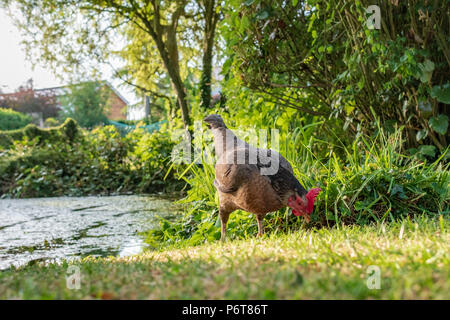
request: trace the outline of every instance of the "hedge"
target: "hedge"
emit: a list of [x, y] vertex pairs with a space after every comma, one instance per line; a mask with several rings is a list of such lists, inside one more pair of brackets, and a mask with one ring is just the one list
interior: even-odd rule
[[8, 148], [12, 145], [15, 140], [21, 140], [25, 137], [31, 140], [38, 137], [38, 143], [44, 143], [45, 141], [62, 140], [68, 141], [69, 143], [73, 141], [79, 131], [79, 127], [74, 119], [68, 118], [64, 123], [57, 127], [49, 128], [42, 129], [33, 124], [28, 124], [23, 128], [14, 130], [0, 131], [0, 146], [4, 148]]
[[29, 115], [24, 114], [11, 109], [5, 108], [0, 108], [0, 130], [13, 130], [25, 127], [27, 124], [31, 123], [32, 119]]

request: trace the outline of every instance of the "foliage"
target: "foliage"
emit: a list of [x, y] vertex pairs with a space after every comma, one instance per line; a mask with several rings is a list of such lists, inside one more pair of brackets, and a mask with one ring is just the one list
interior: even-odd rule
[[[316, 138], [309, 132], [313, 126], [298, 129], [281, 140], [280, 150], [293, 165], [295, 175], [307, 190], [318, 185], [323, 191], [319, 196], [309, 227], [317, 227], [347, 224], [365, 225], [371, 222], [395, 221], [422, 214], [433, 216], [450, 213], [450, 175], [449, 166], [444, 159], [448, 156], [448, 149], [435, 162], [429, 163], [426, 159], [435, 157], [428, 155], [418, 155], [407, 157], [403, 155], [401, 130], [397, 129], [394, 134], [388, 134], [379, 126], [377, 136], [371, 137], [361, 135], [349, 146], [341, 145], [344, 151], [342, 156], [335, 152], [319, 152], [322, 144], [328, 143]], [[147, 241], [155, 246], [184, 242], [193, 245], [220, 238], [220, 221], [218, 217], [218, 198], [213, 184], [214, 176], [213, 165], [203, 155], [202, 166], [190, 165], [190, 175], [185, 177], [191, 188], [182, 202], [191, 204], [191, 208], [184, 216], [172, 222], [161, 218], [160, 229], [150, 231]], [[228, 235], [232, 238], [243, 238], [256, 233], [256, 220], [253, 215], [245, 212], [237, 211], [231, 215], [228, 225]], [[291, 215], [287, 208], [269, 215], [265, 218], [265, 228], [267, 232], [295, 230], [304, 225], [302, 218]]]
[[[441, 1], [324, 1], [318, 0], [296, 1], [269, 1], [265, 0], [247, 1], [233, 0], [228, 2], [227, 18], [220, 29], [227, 44], [223, 73], [229, 77], [240, 76], [244, 85], [260, 93], [266, 100], [270, 100], [304, 114], [318, 115], [332, 124], [337, 117], [343, 121], [343, 127], [353, 136], [361, 132], [369, 133], [377, 129], [371, 108], [387, 129], [392, 129], [394, 123], [405, 128], [406, 143], [410, 147], [432, 144], [443, 151], [448, 143], [447, 127], [448, 119], [442, 117], [450, 111], [448, 103], [450, 64], [450, 53], [448, 45], [449, 16], [447, 7]], [[366, 23], [372, 16], [365, 11], [371, 5], [378, 5], [381, 10], [381, 29], [370, 29]], [[439, 124], [429, 120], [430, 116], [439, 118]]]
[[143, 118], [145, 119], [137, 120], [130, 120], [118, 119], [113, 121], [126, 125], [135, 126], [141, 124], [147, 125], [151, 125], [153, 123], [149, 121], [151, 120], [147, 118]]
[[55, 127], [59, 125], [60, 124], [58, 120], [56, 118], [50, 117], [51, 118], [47, 118], [44, 122], [45, 127]]
[[[301, 230], [286, 234], [281, 234], [224, 243], [217, 242], [195, 247], [186, 246], [174, 247], [164, 251], [151, 251], [131, 257], [86, 258], [80, 261], [42, 264], [38, 263], [23, 268], [6, 270], [0, 273], [0, 299], [258, 299], [450, 299], [450, 281], [448, 274], [449, 258], [446, 253], [448, 249], [450, 220], [442, 215], [439, 220], [424, 217], [386, 224], [382, 223], [365, 226], [347, 226], [321, 229]], [[67, 287], [67, 271], [70, 266], [80, 267], [81, 276], [80, 290], [72, 290]], [[369, 266], [377, 266], [381, 269], [379, 290], [370, 289], [367, 285]]]
[[153, 190], [170, 189], [176, 185], [180, 186], [183, 184], [175, 182], [174, 173], [168, 174], [168, 167], [174, 143], [167, 131], [155, 131], [149, 135], [143, 128], [138, 128], [130, 134], [127, 138], [133, 141], [134, 148], [131, 160], [135, 165], [137, 172], [139, 172], [140, 181], [137, 187], [138, 190], [149, 192]]
[[62, 111], [59, 115], [60, 118], [65, 118], [69, 117], [75, 119], [80, 126], [86, 128], [92, 128], [97, 125], [102, 124], [107, 120], [106, 114], [108, 106], [108, 102], [109, 92], [105, 86], [103, 86], [101, 82], [85, 82], [75, 85], [71, 85], [69, 89], [69, 93], [61, 98]]
[[10, 130], [19, 129], [25, 126], [31, 122], [33, 119], [29, 116], [19, 112], [12, 110], [13, 109], [0, 108], [0, 130]]
[[182, 188], [183, 184], [178, 181], [174, 180], [174, 173], [167, 173], [168, 163], [172, 144], [168, 132], [157, 132], [151, 133], [139, 128], [123, 138], [114, 126], [107, 126], [88, 132], [78, 128], [74, 120], [69, 119], [61, 127], [48, 129], [40, 129], [33, 126], [28, 126], [20, 131], [2, 133], [14, 143], [0, 153], [0, 193], [4, 197], [39, 197], [69, 195], [77, 196], [82, 195], [107, 194], [129, 192], [144, 193], [170, 191]]
[[43, 119], [56, 116], [59, 110], [58, 107], [58, 102], [55, 95], [50, 91], [36, 91], [33, 87], [33, 82], [31, 78], [24, 86], [20, 86], [14, 93], [0, 95], [0, 107], [9, 108], [22, 113], [37, 113], [42, 114]]
[[4, 131], [0, 131], [0, 151], [2, 147], [8, 149], [13, 145], [15, 141], [19, 141], [24, 139], [29, 140], [34, 140], [36, 144], [43, 145], [47, 140], [64, 142], [69, 143], [75, 139], [78, 133], [79, 129], [76, 123], [73, 119], [67, 118], [64, 123], [57, 127], [42, 129], [33, 124], [29, 124], [21, 129]]

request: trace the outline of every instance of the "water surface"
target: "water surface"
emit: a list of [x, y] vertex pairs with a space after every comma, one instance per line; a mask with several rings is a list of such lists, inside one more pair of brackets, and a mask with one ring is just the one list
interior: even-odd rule
[[37, 261], [43, 261], [80, 258], [88, 255], [99, 256], [125, 256], [139, 253], [145, 245], [138, 233], [154, 228], [159, 224], [156, 215], [163, 216], [173, 215], [174, 207], [172, 201], [158, 196], [142, 196], [138, 195], [126, 196], [121, 195], [104, 197], [69, 197], [47, 198], [17, 199], [0, 199], [0, 270], [15, 266], [19, 266]]

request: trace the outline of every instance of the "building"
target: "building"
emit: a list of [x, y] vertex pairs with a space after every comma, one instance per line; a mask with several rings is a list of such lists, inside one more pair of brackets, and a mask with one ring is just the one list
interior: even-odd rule
[[[110, 92], [108, 100], [108, 103], [110, 107], [108, 112], [106, 115], [109, 120], [126, 120], [127, 116], [127, 110], [129, 103], [108, 81], [101, 81], [108, 90]], [[38, 94], [40, 93], [49, 94], [53, 94], [57, 97], [61, 97], [67, 94], [70, 86], [61, 86], [59, 87], [46, 88], [38, 89], [33, 90]]]

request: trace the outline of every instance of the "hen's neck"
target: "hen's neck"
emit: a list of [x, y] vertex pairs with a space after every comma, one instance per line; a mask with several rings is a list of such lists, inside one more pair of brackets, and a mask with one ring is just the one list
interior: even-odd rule
[[223, 154], [232, 149], [235, 149], [239, 147], [244, 147], [248, 145], [248, 144], [237, 137], [231, 130], [227, 128], [222, 127], [220, 128], [216, 128], [212, 130], [213, 136], [216, 155], [220, 158]]

